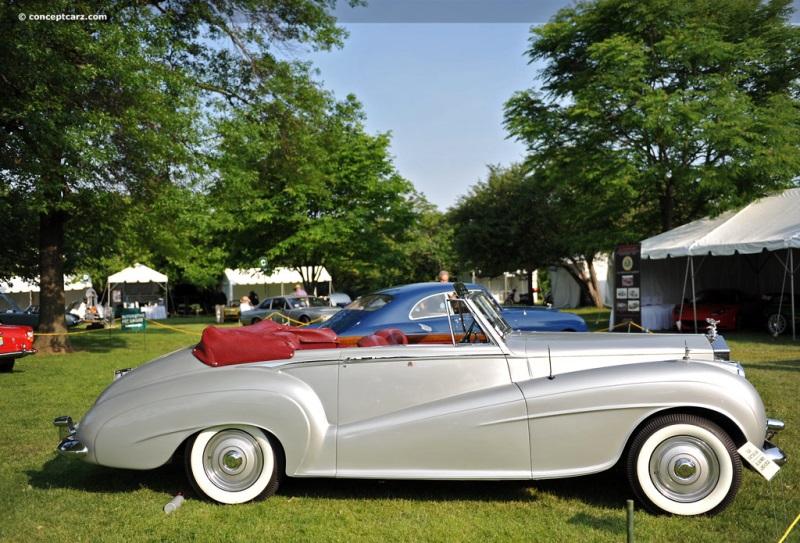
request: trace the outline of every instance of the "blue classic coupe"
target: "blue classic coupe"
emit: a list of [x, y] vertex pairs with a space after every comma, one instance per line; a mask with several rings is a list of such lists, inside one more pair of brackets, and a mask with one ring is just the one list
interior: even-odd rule
[[[411, 343], [430, 342], [433, 336], [449, 336], [450, 330], [445, 308], [445, 300], [453, 291], [453, 284], [432, 282], [389, 287], [364, 296], [356, 300], [327, 321], [315, 326], [330, 328], [345, 342], [355, 342], [358, 338], [371, 335], [376, 331], [389, 327], [400, 330], [406, 335]], [[578, 316], [543, 307], [506, 307], [496, 304], [498, 311], [515, 331], [559, 331], [588, 332], [586, 322]], [[466, 284], [470, 291], [487, 291], [484, 287], [474, 284]], [[465, 321], [472, 318], [468, 315], [464, 315]]]

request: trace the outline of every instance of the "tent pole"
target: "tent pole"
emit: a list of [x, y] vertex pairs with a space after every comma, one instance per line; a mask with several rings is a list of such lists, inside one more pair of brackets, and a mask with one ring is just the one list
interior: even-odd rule
[[694, 330], [695, 334], [698, 333], [697, 323], [696, 304], [695, 281], [695, 273], [693, 261], [693, 258], [690, 254], [689, 258], [689, 262], [691, 270], [692, 299], [693, 313]]
[[795, 270], [793, 256], [793, 248], [789, 247], [789, 252], [790, 283], [791, 300], [792, 318], [791, 320], [792, 324], [792, 330], [793, 340], [797, 341], [796, 328], [796, 321], [795, 317], [797, 308], [795, 306], [795, 295], [794, 280]]

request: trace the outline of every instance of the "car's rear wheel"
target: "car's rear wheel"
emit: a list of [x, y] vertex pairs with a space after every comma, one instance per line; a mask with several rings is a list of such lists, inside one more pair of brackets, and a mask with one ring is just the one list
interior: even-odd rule
[[311, 319], [308, 315], [301, 315], [299, 319], [300, 323], [305, 324], [303, 325], [310, 323]]
[[774, 334], [779, 335], [785, 332], [787, 328], [787, 320], [785, 316], [779, 313], [775, 313], [768, 316], [767, 321], [767, 327], [770, 333]]
[[736, 447], [729, 435], [716, 424], [704, 418], [692, 415], [674, 414], [659, 417], [648, 423], [634, 438], [627, 457], [627, 474], [635, 495], [645, 507], [654, 512], [681, 515], [715, 514], [725, 509], [734, 499], [741, 483], [742, 473], [742, 463]]
[[284, 462], [281, 448], [273, 436], [266, 434], [258, 428], [246, 425], [232, 425], [212, 427], [201, 432], [188, 441], [186, 448], [185, 465], [189, 479], [193, 487], [199, 494], [219, 503], [228, 504], [242, 503], [266, 498], [274, 494], [277, 490], [284, 471]]
[[254, 325], [262, 321], [261, 320], [261, 319], [256, 317], [252, 319], [250, 323], [252, 325]]

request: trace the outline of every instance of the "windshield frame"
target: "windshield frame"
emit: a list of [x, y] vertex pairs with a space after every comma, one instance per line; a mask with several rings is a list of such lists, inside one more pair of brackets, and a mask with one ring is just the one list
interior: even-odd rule
[[456, 312], [453, 307], [459, 303], [465, 304], [468, 311], [492, 343], [499, 345], [505, 345], [505, 337], [513, 331], [507, 320], [502, 317], [494, 300], [488, 293], [482, 290], [469, 291], [464, 283], [456, 283], [454, 286], [455, 294], [447, 305], [448, 311], [448, 318], [453, 344], [458, 345], [454, 323]]

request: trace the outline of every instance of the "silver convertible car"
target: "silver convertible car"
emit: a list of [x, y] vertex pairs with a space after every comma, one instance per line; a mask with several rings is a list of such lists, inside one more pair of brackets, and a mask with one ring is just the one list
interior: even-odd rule
[[200, 343], [157, 359], [121, 375], [101, 395], [77, 425], [67, 415], [53, 421], [62, 437], [56, 449], [62, 455], [109, 467], [142, 470], [157, 468], [181, 455], [189, 478], [199, 496], [230, 505], [274, 495], [283, 477], [461, 480], [530, 480], [580, 476], [622, 466], [637, 498], [650, 510], [680, 515], [715, 514], [730, 504], [737, 493], [746, 465], [769, 480], [786, 460], [784, 453], [768, 441], [784, 424], [766, 417], [762, 401], [739, 365], [716, 356], [712, 339], [704, 335], [586, 334], [512, 331], [484, 291], [469, 292], [463, 284], [455, 284], [455, 292], [446, 298], [451, 327], [449, 343], [408, 344], [402, 332], [390, 328], [362, 338], [356, 346], [343, 347], [332, 330], [289, 327], [269, 321], [241, 328], [206, 327]]

